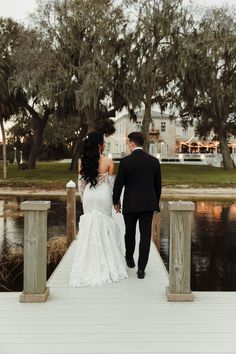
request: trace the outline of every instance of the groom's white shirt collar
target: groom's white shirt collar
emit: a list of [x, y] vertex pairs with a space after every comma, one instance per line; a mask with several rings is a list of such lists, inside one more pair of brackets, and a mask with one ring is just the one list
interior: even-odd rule
[[137, 147], [133, 149], [132, 152], [136, 150], [143, 150], [143, 148], [141, 147]]

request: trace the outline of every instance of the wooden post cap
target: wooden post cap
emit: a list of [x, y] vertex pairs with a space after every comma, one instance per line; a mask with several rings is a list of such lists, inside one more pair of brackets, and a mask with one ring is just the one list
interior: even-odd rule
[[49, 201], [25, 201], [20, 204], [20, 209], [24, 211], [47, 211], [51, 206], [51, 202]]
[[168, 203], [168, 209], [174, 211], [194, 211], [195, 209], [195, 203], [194, 203], [190, 201], [171, 201], [169, 202]]
[[74, 183], [71, 179], [66, 185], [67, 188], [75, 188], [76, 186], [75, 181]]

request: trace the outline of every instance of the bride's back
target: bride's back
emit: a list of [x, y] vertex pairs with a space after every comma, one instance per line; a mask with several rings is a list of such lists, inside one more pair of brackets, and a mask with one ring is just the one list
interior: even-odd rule
[[108, 173], [109, 175], [113, 175], [114, 173], [114, 164], [113, 160], [109, 158], [102, 155], [101, 154], [99, 161], [98, 172], [99, 174], [103, 174]]
[[114, 181], [114, 165], [113, 160], [103, 156], [101, 156], [99, 162], [97, 182], [96, 186], [93, 188], [90, 187], [92, 186], [88, 183], [85, 188], [84, 192], [83, 203], [83, 208], [85, 213], [92, 212], [94, 210], [99, 211], [108, 216], [111, 216], [112, 208], [112, 192]]

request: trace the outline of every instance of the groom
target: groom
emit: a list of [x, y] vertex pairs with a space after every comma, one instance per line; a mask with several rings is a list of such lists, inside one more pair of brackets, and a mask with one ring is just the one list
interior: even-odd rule
[[139, 249], [138, 268], [137, 274], [139, 279], [145, 278], [145, 268], [147, 264], [149, 254], [151, 238], [152, 220], [154, 211], [160, 212], [159, 203], [161, 192], [161, 177], [160, 164], [158, 159], [148, 154], [143, 151], [144, 139], [142, 133], [138, 132], [133, 132], [128, 135], [127, 144], [132, 154], [123, 158], [120, 163], [114, 186], [113, 195], [113, 202], [116, 212], [121, 212], [120, 198], [123, 186], [125, 186], [123, 204], [123, 215], [126, 229], [125, 234], [126, 260], [127, 266], [131, 268], [135, 267], [133, 256], [135, 248], [135, 237], [137, 220], [139, 221], [140, 237]]

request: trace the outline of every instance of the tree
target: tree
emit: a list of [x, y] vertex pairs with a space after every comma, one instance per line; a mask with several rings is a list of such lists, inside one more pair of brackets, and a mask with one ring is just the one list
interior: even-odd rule
[[71, 167], [76, 168], [79, 146], [87, 131], [98, 129], [111, 133], [115, 131], [109, 118], [115, 116], [116, 111], [124, 106], [125, 100], [122, 94], [121, 87], [117, 82], [120, 78], [119, 53], [122, 47], [122, 33], [125, 23], [120, 6], [115, 6], [113, 1], [107, 0], [92, 1], [94, 0], [74, 1], [69, 0], [64, 2], [58, 1], [48, 2], [40, 6], [38, 10], [38, 22], [48, 40], [53, 43], [58, 70], [57, 75], [57, 114], [67, 116], [69, 120], [71, 116], [77, 116], [80, 122], [81, 134], [75, 139], [74, 150], [74, 156]]
[[32, 147], [27, 162], [28, 168], [33, 169], [36, 165], [36, 160], [39, 154], [41, 145], [43, 140], [44, 130], [49, 118], [55, 111], [57, 89], [55, 82], [56, 74], [58, 70], [54, 57], [53, 49], [50, 42], [46, 39], [41, 31], [36, 28], [22, 31], [17, 49], [15, 52], [15, 60], [17, 63], [17, 69], [15, 77], [15, 80], [17, 84], [16, 94], [17, 104], [30, 114], [26, 116], [31, 119], [31, 123], [34, 133]]
[[[71, 143], [78, 132], [78, 124], [77, 120], [70, 120], [70, 125], [66, 125], [66, 122], [59, 120], [57, 116], [52, 116], [45, 127], [43, 138], [38, 157], [39, 160], [56, 160], [64, 158], [71, 158]], [[17, 115], [17, 116], [14, 120], [12, 119], [13, 126], [8, 130], [8, 144], [14, 145], [18, 150], [22, 150], [24, 158], [28, 159], [32, 148], [34, 135], [35, 134], [34, 129], [32, 125], [32, 120], [29, 113], [23, 111], [22, 113]]]
[[151, 115], [151, 111], [153, 104], [158, 104], [162, 111], [166, 109], [168, 105], [172, 103], [171, 86], [175, 76], [175, 65], [176, 53], [175, 48], [178, 38], [181, 34], [182, 27], [186, 25], [187, 21], [185, 12], [181, 6], [182, 0], [160, 0], [144, 1], [146, 0], [134, 1], [128, 1], [129, 6], [138, 6], [136, 11], [137, 17], [135, 28], [132, 32], [130, 44], [129, 67], [129, 71], [127, 79], [126, 94], [130, 103], [132, 108], [132, 114], [136, 107], [144, 105], [145, 109], [144, 117], [142, 125], [142, 129], [145, 139], [145, 150], [149, 151], [149, 127], [152, 120]]
[[235, 166], [231, 158], [228, 144], [229, 134], [235, 135], [236, 129], [236, 26], [236, 22], [234, 17], [225, 9], [214, 9], [207, 12], [193, 32], [189, 33], [180, 45], [182, 66], [178, 73], [179, 105], [184, 122], [190, 119], [198, 118], [198, 131], [201, 137], [207, 137], [213, 130], [220, 143], [224, 168], [232, 170]]
[[0, 18], [0, 50], [1, 54], [0, 59], [0, 126], [2, 135], [3, 145], [3, 176], [5, 180], [7, 177], [7, 165], [6, 142], [6, 137], [4, 125], [4, 120], [7, 120], [12, 114], [16, 112], [17, 108], [15, 104], [14, 89], [11, 84], [12, 77], [14, 73], [15, 69], [14, 63], [12, 57], [12, 53], [14, 48], [17, 44], [18, 36], [21, 29], [21, 26], [14, 21], [10, 19], [6, 19]]
[[6, 179], [7, 177], [7, 166], [6, 145], [6, 140], [4, 124], [4, 119], [8, 118], [10, 115], [11, 110], [11, 106], [9, 94], [7, 78], [5, 74], [5, 70], [3, 69], [4, 65], [4, 64], [0, 62], [0, 126], [2, 135], [3, 149], [3, 178]]

